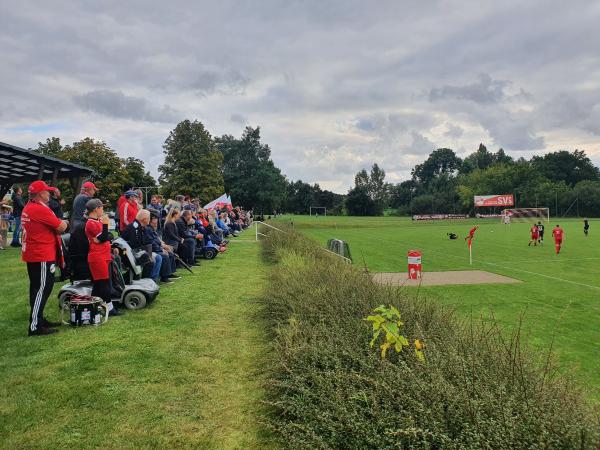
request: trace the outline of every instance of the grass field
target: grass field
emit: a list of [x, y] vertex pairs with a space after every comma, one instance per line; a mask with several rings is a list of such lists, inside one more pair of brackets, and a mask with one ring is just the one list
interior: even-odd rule
[[[574, 376], [589, 388], [591, 398], [600, 401], [600, 221], [590, 221], [590, 236], [584, 238], [582, 221], [560, 219], [559, 224], [565, 229], [565, 241], [560, 255], [555, 255], [551, 232], [556, 220], [546, 224], [546, 242], [544, 246], [528, 247], [530, 223], [514, 223], [508, 226], [500, 224], [498, 220], [476, 220], [448, 222], [413, 222], [407, 218], [387, 217], [376, 218], [284, 216], [276, 220], [282, 223], [293, 223], [294, 228], [324, 244], [331, 238], [343, 239], [349, 242], [355, 265], [365, 265], [373, 272], [405, 272], [407, 268], [406, 254], [409, 249], [423, 250], [423, 271], [441, 271], [475, 269], [484, 270], [523, 280], [519, 284], [421, 287], [419, 294], [455, 307], [460, 313], [494, 318], [507, 328], [515, 325], [523, 313], [524, 326], [531, 344], [543, 353], [552, 345], [566, 368], [574, 368]], [[481, 225], [473, 245], [474, 261], [469, 265], [468, 248], [463, 238], [474, 222]], [[456, 232], [459, 236], [458, 240], [448, 240], [447, 232]]]
[[[128, 449], [151, 448], [263, 449], [272, 447], [271, 439], [259, 422], [263, 413], [262, 367], [267, 347], [264, 327], [255, 320], [256, 297], [264, 288], [266, 279], [256, 243], [231, 243], [228, 252], [213, 261], [203, 261], [194, 275], [181, 271], [182, 279], [163, 287], [155, 303], [143, 310], [130, 312], [97, 328], [72, 329], [64, 325], [56, 335], [30, 338], [26, 336], [28, 309], [27, 291], [28, 285], [25, 265], [19, 261], [19, 252], [13, 249], [0, 252], [0, 449], [28, 449], [95, 448]], [[57, 319], [56, 287], [46, 310], [50, 319]], [[255, 237], [249, 231], [241, 239]]]

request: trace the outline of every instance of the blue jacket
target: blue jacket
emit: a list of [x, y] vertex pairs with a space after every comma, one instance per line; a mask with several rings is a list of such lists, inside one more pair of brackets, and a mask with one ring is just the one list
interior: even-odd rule
[[150, 226], [146, 226], [144, 231], [145, 233], [146, 240], [152, 244], [152, 251], [155, 253], [159, 253], [163, 252], [160, 238], [154, 229]]

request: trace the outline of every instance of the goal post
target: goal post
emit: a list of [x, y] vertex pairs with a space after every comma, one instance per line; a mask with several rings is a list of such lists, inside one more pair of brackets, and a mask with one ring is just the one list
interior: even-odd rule
[[323, 206], [310, 206], [309, 209], [309, 214], [310, 216], [317, 215], [322, 215], [327, 216], [327, 208]]
[[513, 208], [502, 210], [501, 215], [501, 222], [505, 223], [509, 223], [511, 221], [527, 221], [544, 220], [548, 222], [550, 221], [549, 216], [549, 208]]

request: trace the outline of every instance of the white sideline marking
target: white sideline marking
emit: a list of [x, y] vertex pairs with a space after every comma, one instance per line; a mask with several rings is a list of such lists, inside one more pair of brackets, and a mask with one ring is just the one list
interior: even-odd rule
[[[496, 263], [488, 262], [481, 260], [474, 259], [473, 261], [502, 268], [507, 270], [511, 270], [530, 274], [568, 283], [581, 286], [600, 290], [600, 286], [591, 285], [583, 283], [573, 281], [561, 278], [530, 271], [519, 269], [512, 267], [503, 266]], [[461, 257], [443, 252], [429, 249], [428, 250], [424, 246], [419, 245], [423, 250], [427, 250], [428, 252], [438, 253], [447, 256], [462, 260], [464, 262], [466, 258]], [[365, 236], [364, 238], [376, 240], [384, 242], [396, 242], [404, 244], [408, 244], [403, 241], [393, 241], [374, 237], [370, 236]]]
[[513, 270], [515, 271], [522, 272], [560, 281], [572, 284], [578, 285], [595, 289], [600, 289], [600, 286], [590, 285], [561, 278], [530, 271], [504, 266], [494, 263], [479, 260], [479, 262], [490, 265], [495, 266], [509, 270]]

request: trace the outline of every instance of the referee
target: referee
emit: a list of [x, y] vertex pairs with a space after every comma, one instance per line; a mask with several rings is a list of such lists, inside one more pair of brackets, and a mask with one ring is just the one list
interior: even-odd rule
[[539, 235], [538, 242], [542, 245], [543, 245], [544, 239], [544, 234], [545, 228], [541, 221], [538, 221], [538, 224], [536, 225], [538, 230], [538, 237]]
[[57, 189], [49, 186], [43, 181], [39, 180], [31, 183], [28, 189], [29, 201], [23, 209], [21, 218], [24, 231], [22, 249], [22, 260], [27, 263], [27, 268], [30, 284], [29, 292], [30, 310], [28, 336], [52, 334], [58, 330], [52, 328], [61, 324], [47, 321], [43, 315], [45, 306], [54, 286], [54, 275], [60, 252], [60, 240], [59, 235], [67, 228], [68, 223], [57, 218], [49, 207], [50, 192]]

